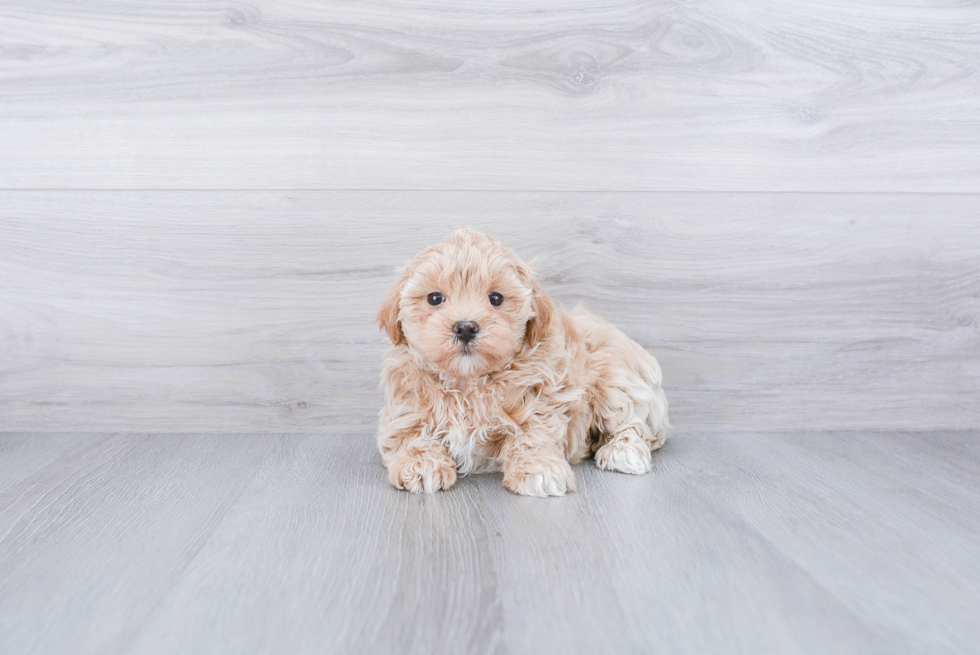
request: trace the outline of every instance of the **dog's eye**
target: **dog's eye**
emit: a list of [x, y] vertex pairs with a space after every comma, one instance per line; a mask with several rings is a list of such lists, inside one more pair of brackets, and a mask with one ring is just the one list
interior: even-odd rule
[[502, 295], [496, 292], [489, 293], [489, 300], [492, 305], [496, 307], [501, 305], [504, 299]]
[[435, 292], [429, 294], [427, 298], [429, 304], [433, 306], [440, 305], [445, 299], [442, 293]]

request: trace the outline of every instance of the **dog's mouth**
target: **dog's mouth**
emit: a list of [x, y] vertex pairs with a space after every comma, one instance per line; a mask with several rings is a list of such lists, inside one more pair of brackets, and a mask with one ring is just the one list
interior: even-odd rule
[[478, 354], [477, 339], [472, 339], [465, 341], [457, 337], [454, 341], [459, 354], [461, 355], [472, 356]]

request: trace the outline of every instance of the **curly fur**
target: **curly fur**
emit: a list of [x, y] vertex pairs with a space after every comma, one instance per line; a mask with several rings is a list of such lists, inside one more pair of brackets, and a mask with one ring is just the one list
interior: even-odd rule
[[[656, 359], [615, 327], [581, 308], [567, 314], [556, 309], [527, 263], [487, 235], [461, 229], [442, 242], [423, 251], [404, 267], [383, 301], [377, 320], [393, 344], [385, 355], [381, 379], [387, 402], [380, 414], [378, 444], [393, 487], [427, 493], [450, 488], [461, 474], [502, 470], [504, 486], [518, 494], [538, 496], [561, 495], [576, 488], [571, 465], [592, 454], [600, 469], [636, 474], [646, 473], [651, 467], [651, 452], [661, 447], [667, 435], [667, 400], [661, 388], [662, 372]], [[454, 338], [453, 325], [462, 320], [476, 322], [481, 330], [468, 346]], [[426, 299], [433, 292], [443, 293], [445, 301], [434, 308]], [[487, 299], [491, 292], [503, 294], [504, 302], [497, 308]]]

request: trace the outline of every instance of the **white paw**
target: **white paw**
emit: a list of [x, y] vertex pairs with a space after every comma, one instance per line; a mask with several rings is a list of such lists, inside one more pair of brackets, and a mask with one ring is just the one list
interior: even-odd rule
[[598, 468], [609, 471], [616, 471], [629, 474], [640, 475], [647, 473], [651, 469], [652, 463], [650, 447], [643, 441], [635, 438], [631, 439], [620, 438], [612, 440], [598, 449], [595, 455], [595, 461]]
[[436, 452], [426, 451], [414, 457], [408, 457], [391, 461], [388, 465], [389, 481], [395, 488], [402, 489], [414, 493], [433, 493], [451, 488], [457, 480], [457, 475], [455, 463], [448, 455]]
[[521, 495], [541, 497], [554, 496], [563, 496], [566, 492], [575, 491], [574, 476], [568, 462], [563, 460], [531, 461], [516, 462], [505, 469], [504, 484], [510, 490]]

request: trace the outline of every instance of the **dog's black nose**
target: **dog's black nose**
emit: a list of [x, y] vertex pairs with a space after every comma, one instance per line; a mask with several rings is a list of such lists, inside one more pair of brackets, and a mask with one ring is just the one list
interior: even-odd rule
[[479, 327], [478, 324], [472, 321], [462, 321], [456, 323], [453, 327], [454, 335], [465, 344], [473, 340], [479, 331]]

